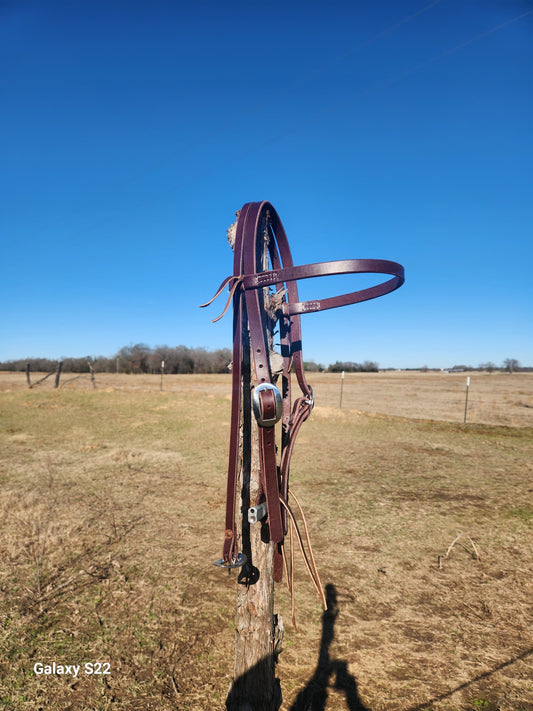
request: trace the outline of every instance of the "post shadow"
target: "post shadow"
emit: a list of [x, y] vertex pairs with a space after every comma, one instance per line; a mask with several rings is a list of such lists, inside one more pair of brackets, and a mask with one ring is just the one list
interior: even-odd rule
[[[328, 697], [328, 689], [333, 688], [344, 693], [347, 711], [371, 711], [368, 707], [364, 706], [359, 697], [355, 677], [349, 673], [347, 661], [330, 659], [330, 647], [334, 637], [334, 627], [338, 612], [336, 587], [332, 584], [328, 584], [325, 589], [327, 608], [322, 617], [322, 633], [317, 664], [314, 674], [306, 685], [300, 692], [289, 711], [325, 711]], [[226, 700], [226, 711], [279, 711], [282, 702], [281, 689], [277, 678], [272, 699], [266, 701], [260, 693], [257, 697], [257, 690], [263, 688], [271, 673], [271, 665], [277, 663], [277, 654], [273, 654], [260, 661], [234, 682]]]
[[336, 587], [332, 584], [328, 584], [325, 591], [326, 595], [327, 608], [322, 617], [322, 633], [317, 664], [314, 674], [305, 687], [301, 690], [289, 711], [325, 711], [328, 695], [328, 688], [333, 688], [344, 693], [346, 704], [348, 711], [371, 711], [360, 701], [355, 677], [349, 673], [347, 661], [341, 660], [332, 660], [330, 656], [330, 647], [334, 637], [334, 627], [338, 612]]
[[[275, 665], [277, 654], [266, 656], [233, 683], [226, 700], [225, 707], [227, 711], [279, 711], [282, 703], [282, 694], [279, 679], [275, 678], [275, 683], [273, 689], [271, 683], [272, 665]], [[272, 698], [265, 698], [265, 689], [272, 688]]]

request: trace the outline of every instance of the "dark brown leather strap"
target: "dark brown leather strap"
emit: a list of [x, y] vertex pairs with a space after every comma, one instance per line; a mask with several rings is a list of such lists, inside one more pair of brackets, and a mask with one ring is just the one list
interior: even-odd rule
[[[230, 565], [235, 564], [238, 560], [237, 533], [235, 511], [236, 491], [239, 457], [239, 439], [238, 434], [240, 429], [241, 407], [242, 340], [243, 314], [241, 294], [234, 292], [233, 297], [234, 304], [233, 317], [233, 358], [232, 381], [231, 432], [229, 451], [227, 481], [225, 529], [223, 552], [223, 560], [225, 564]], [[234, 274], [240, 274], [242, 270], [243, 239], [242, 241], [244, 223], [242, 221], [237, 223], [236, 238], [234, 249]], [[241, 212], [245, 212], [245, 207]]]
[[314, 312], [353, 304], [379, 297], [396, 289], [403, 283], [404, 279], [403, 267], [396, 263], [384, 260], [358, 259], [352, 259], [318, 263], [255, 274], [245, 275], [242, 280], [242, 284], [245, 290], [280, 284], [286, 282], [309, 278], [345, 274], [367, 273], [390, 274], [393, 278], [375, 286], [362, 290], [320, 300], [283, 304], [283, 314], [290, 315]]
[[[404, 281], [404, 271], [401, 265], [385, 260], [353, 259], [294, 266], [284, 228], [273, 206], [266, 201], [245, 204], [238, 215], [234, 253], [233, 275], [226, 278], [209, 304], [229, 285], [230, 294], [221, 318], [233, 300], [233, 356], [231, 426], [228, 469], [225, 531], [222, 560], [217, 563], [226, 566], [240, 565], [245, 560], [237, 547], [236, 504], [236, 488], [239, 460], [239, 437], [241, 413], [243, 330], [248, 328], [256, 385], [265, 386], [257, 392], [260, 422], [273, 424], [259, 427], [261, 474], [261, 495], [266, 499], [270, 539], [278, 544], [278, 554], [287, 530], [290, 461], [297, 434], [313, 408], [313, 391], [305, 379], [301, 342], [300, 315], [361, 302], [381, 296], [400, 287]], [[277, 409], [274, 383], [270, 367], [269, 350], [264, 324], [264, 299], [262, 288], [275, 287], [281, 305], [276, 315], [279, 321], [283, 371], [281, 376], [282, 418], [280, 465], [277, 465], [275, 422]], [[299, 302], [297, 280], [323, 276], [359, 273], [387, 274], [392, 278], [369, 288], [320, 300]], [[265, 229], [270, 237], [269, 252], [272, 269], [265, 271], [258, 269], [258, 255], [263, 243]], [[302, 394], [291, 407], [291, 371], [295, 374]], [[280, 577], [281, 566], [277, 565], [276, 579]]]

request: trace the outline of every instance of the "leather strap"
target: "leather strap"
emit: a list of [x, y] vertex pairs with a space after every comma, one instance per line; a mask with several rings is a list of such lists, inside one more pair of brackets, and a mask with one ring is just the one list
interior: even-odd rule
[[397, 289], [404, 281], [403, 267], [396, 263], [384, 260], [358, 259], [351, 259], [328, 262], [324, 262], [260, 273], [245, 275], [242, 280], [242, 285], [245, 290], [263, 287], [301, 279], [344, 274], [368, 273], [391, 274], [393, 278], [376, 286], [343, 295], [320, 300], [283, 304], [283, 315], [292, 315], [320, 311], [353, 304], [379, 297]]
[[[351, 259], [294, 266], [285, 230], [273, 206], [265, 201], [245, 204], [238, 215], [234, 253], [233, 274], [224, 280], [213, 298], [202, 307], [210, 304], [228, 284], [230, 294], [221, 318], [233, 301], [233, 353], [231, 426], [226, 497], [226, 514], [222, 564], [230, 567], [245, 559], [238, 551], [236, 516], [236, 489], [239, 460], [239, 439], [241, 413], [243, 329], [248, 329], [256, 384], [274, 386], [264, 322], [264, 288], [274, 287], [279, 306], [274, 317], [279, 321], [281, 351], [283, 366], [281, 377], [282, 415], [280, 465], [277, 461], [275, 426], [259, 426], [261, 497], [266, 499], [270, 540], [277, 543], [278, 560], [276, 579], [281, 577], [280, 554], [288, 524], [288, 514], [293, 518], [288, 502], [290, 462], [297, 434], [310, 413], [314, 403], [312, 390], [306, 380], [303, 365], [300, 315], [357, 303], [382, 296], [400, 287], [404, 281], [404, 267], [389, 260]], [[299, 302], [297, 280], [332, 275], [363, 273], [386, 274], [391, 278], [375, 286], [341, 295], [313, 301]], [[276, 401], [274, 389], [266, 387], [258, 393], [261, 421], [274, 421], [276, 416]], [[269, 254], [272, 270], [258, 270], [258, 257], [267, 231], [269, 239]], [[295, 375], [302, 394], [291, 404], [291, 372]]]

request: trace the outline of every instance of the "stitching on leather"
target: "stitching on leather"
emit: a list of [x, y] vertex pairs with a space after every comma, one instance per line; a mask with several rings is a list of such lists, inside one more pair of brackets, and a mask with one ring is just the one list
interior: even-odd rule
[[320, 302], [318, 301], [309, 301], [311, 302], [306, 302], [304, 305], [304, 311], [316, 310], [320, 309]]
[[278, 277], [278, 276], [277, 272], [271, 272], [267, 274], [261, 274], [256, 276], [256, 285], [260, 285], [263, 282], [268, 282], [277, 281]]

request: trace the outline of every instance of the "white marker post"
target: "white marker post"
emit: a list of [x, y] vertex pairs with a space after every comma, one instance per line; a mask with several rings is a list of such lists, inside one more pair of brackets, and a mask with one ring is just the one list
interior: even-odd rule
[[160, 390], [162, 393], [163, 389], [163, 378], [164, 372], [165, 362], [163, 359], [161, 362], [161, 381]]
[[468, 376], [466, 382], [466, 393], [465, 400], [464, 421], [464, 425], [466, 425], [467, 414], [468, 398], [469, 389], [470, 383], [470, 376]]
[[342, 371], [341, 378], [341, 382], [340, 399], [339, 408], [342, 408], [343, 387], [344, 381], [345, 373], [346, 372]]

